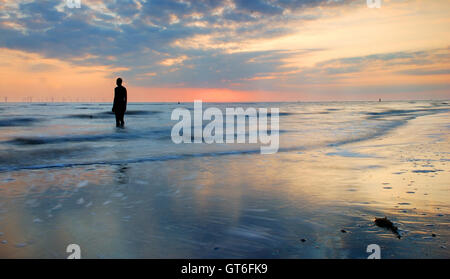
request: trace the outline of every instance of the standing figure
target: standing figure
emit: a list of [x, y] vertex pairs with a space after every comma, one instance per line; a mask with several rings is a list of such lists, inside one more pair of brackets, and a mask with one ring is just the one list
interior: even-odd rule
[[127, 103], [127, 92], [126, 88], [122, 86], [122, 80], [123, 79], [119, 78], [116, 81], [117, 86], [115, 89], [114, 102], [112, 110], [115, 114], [116, 120], [116, 127], [124, 127], [125, 124], [124, 119], [124, 115], [126, 111]]

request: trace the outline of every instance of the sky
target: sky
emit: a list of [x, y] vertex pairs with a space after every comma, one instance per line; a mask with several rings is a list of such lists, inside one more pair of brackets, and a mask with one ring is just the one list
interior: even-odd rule
[[209, 102], [308, 101], [387, 100], [426, 99], [450, 99], [450, 0], [382, 0], [380, 8], [369, 8], [365, 0], [81, 0], [81, 8], [70, 8], [64, 0], [0, 0], [0, 101], [66, 101], [95, 102], [112, 100], [116, 77], [123, 77], [131, 102], [190, 102], [194, 100]]

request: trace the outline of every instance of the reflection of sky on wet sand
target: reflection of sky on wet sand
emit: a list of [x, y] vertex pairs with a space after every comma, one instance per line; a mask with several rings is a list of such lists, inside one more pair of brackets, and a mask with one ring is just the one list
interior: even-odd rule
[[[0, 257], [18, 258], [64, 258], [66, 245], [73, 243], [80, 244], [83, 257], [128, 258], [317, 258], [367, 257], [365, 249], [369, 243], [381, 244], [383, 257], [448, 257], [450, 198], [448, 190], [449, 172], [448, 163], [449, 137], [447, 132], [450, 114], [440, 114], [414, 119], [411, 123], [379, 138], [345, 145], [338, 148], [330, 147], [299, 152], [279, 153], [273, 156], [249, 155], [212, 156], [169, 161], [14, 172], [0, 174], [0, 240], [8, 241], [0, 245]], [[373, 218], [386, 216], [397, 224], [403, 237], [399, 240], [391, 232], [373, 226]]]

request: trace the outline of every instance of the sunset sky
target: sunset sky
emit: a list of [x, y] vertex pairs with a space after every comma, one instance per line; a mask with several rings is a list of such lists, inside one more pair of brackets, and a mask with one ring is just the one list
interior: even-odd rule
[[191, 101], [195, 99], [206, 101], [298, 101], [351, 100], [450, 99], [450, 0], [383, 0], [381, 8], [368, 8], [365, 0], [223, 0], [81, 0], [81, 8], [68, 8], [65, 0], [46, 1], [0, 0], [0, 101], [24, 101], [32, 97], [34, 101], [111, 101], [116, 77], [121, 76], [129, 92], [129, 101]]

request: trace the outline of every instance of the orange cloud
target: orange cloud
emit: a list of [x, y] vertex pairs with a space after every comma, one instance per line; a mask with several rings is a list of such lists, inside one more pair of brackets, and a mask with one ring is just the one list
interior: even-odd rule
[[128, 68], [115, 68], [107, 66], [78, 66], [61, 60], [45, 58], [40, 55], [21, 51], [5, 49], [0, 49], [0, 81], [2, 85], [0, 96], [7, 97], [11, 101], [21, 101], [25, 98], [32, 97], [36, 100], [48, 101], [52, 99], [59, 101], [93, 100], [98, 101], [110, 99], [115, 80], [109, 77], [113, 73], [127, 72]]
[[[127, 68], [115, 68], [107, 66], [77, 66], [61, 60], [45, 58], [40, 55], [21, 51], [5, 49], [3, 47], [0, 51], [0, 81], [2, 85], [0, 92], [0, 97], [8, 97], [8, 101], [15, 102], [28, 101], [31, 96], [33, 101], [81, 101], [85, 102], [94, 101], [108, 102], [112, 100], [115, 79], [110, 74], [124, 72], [126, 77]], [[127, 78], [124, 85], [128, 87], [130, 102], [191, 102], [195, 100], [202, 100], [206, 102], [248, 102], [257, 100], [271, 100], [271, 92], [253, 91], [238, 91], [229, 89], [213, 88], [149, 88], [127, 85]], [[157, 73], [147, 73], [146, 76], [155, 76]]]

